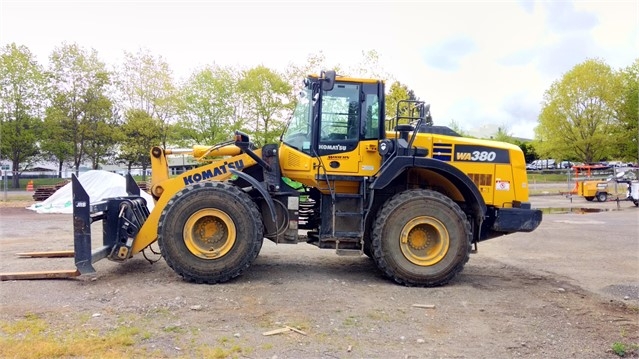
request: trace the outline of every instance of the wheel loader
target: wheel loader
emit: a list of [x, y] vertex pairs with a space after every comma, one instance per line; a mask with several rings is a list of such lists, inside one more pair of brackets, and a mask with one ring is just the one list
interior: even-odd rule
[[[127, 196], [105, 199], [92, 204], [77, 178], [73, 176], [74, 248], [75, 270], [26, 274], [4, 274], [3, 279], [66, 277], [94, 273], [93, 263], [103, 258], [123, 263], [156, 242], [166, 263], [185, 280], [197, 283], [222, 283], [239, 276], [250, 267], [260, 251], [264, 238], [283, 245], [303, 242], [344, 255], [365, 255], [371, 258], [382, 273], [392, 281], [409, 286], [438, 286], [447, 283], [461, 271], [479, 242], [514, 232], [529, 232], [537, 228], [542, 219], [541, 210], [532, 209], [528, 199], [528, 187], [524, 156], [519, 147], [506, 143], [462, 137], [447, 127], [427, 125], [432, 120], [429, 108], [423, 101], [399, 101], [395, 118], [385, 119], [385, 90], [383, 80], [340, 77], [333, 71], [323, 71], [318, 75], [308, 76], [290, 121], [278, 144], [267, 144], [258, 149], [247, 135], [239, 131], [231, 141], [211, 146], [195, 146], [187, 151], [153, 147], [150, 152], [152, 175], [150, 191], [155, 203], [151, 212], [133, 179], [128, 177]], [[167, 157], [186, 152], [207, 163], [175, 176], [170, 175]], [[103, 221], [102, 246], [93, 245], [91, 238], [91, 222]]]

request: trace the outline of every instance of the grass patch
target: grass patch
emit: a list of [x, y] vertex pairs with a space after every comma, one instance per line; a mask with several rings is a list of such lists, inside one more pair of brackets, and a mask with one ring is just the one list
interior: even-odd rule
[[176, 325], [174, 326], [167, 326], [163, 328], [163, 331], [169, 333], [174, 333], [181, 334], [186, 332], [186, 330], [180, 326]]
[[565, 173], [540, 173], [528, 172], [528, 183], [541, 183], [562, 182], [567, 182], [569, 176]]
[[242, 348], [238, 346], [234, 346], [231, 348], [224, 348], [216, 347], [212, 348], [208, 347], [201, 347], [199, 348], [197, 357], [201, 358], [212, 359], [239, 358], [243, 353]]
[[367, 317], [375, 321], [384, 322], [390, 322], [392, 319], [390, 315], [384, 311], [382, 310], [374, 310], [367, 313]]
[[31, 358], [29, 359], [74, 357], [91, 358], [128, 358], [145, 356], [146, 351], [133, 347], [140, 339], [140, 329], [136, 327], [122, 326], [113, 329], [101, 331], [79, 327], [69, 329], [51, 327], [45, 320], [34, 314], [28, 314], [23, 318], [14, 322], [0, 322], [0, 357], [5, 358]]
[[357, 317], [353, 316], [349, 316], [343, 320], [342, 324], [347, 327], [354, 327], [360, 324], [358, 320]]
[[[633, 355], [638, 353], [639, 349], [639, 343], [632, 344], [628, 344], [624, 342], [619, 341], [612, 344], [611, 348], [613, 353], [620, 357], [624, 357], [627, 355]], [[624, 339], [627, 335], [626, 330], [622, 328], [620, 335]]]
[[237, 358], [249, 356], [253, 351], [252, 349], [248, 348], [244, 348], [240, 345], [234, 340], [223, 337], [224, 338], [217, 339], [221, 346], [212, 347], [203, 345], [198, 347], [196, 350], [197, 356], [199, 358], [216, 359]]

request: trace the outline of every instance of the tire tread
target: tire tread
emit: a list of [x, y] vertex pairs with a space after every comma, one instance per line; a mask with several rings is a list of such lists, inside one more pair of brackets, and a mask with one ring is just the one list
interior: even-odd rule
[[[466, 218], [466, 214], [462, 211], [460, 207], [448, 197], [438, 192], [430, 190], [409, 190], [397, 194], [386, 202], [378, 214], [372, 230], [373, 236], [372, 244], [373, 256], [378, 267], [387, 277], [400, 284], [408, 286], [417, 286], [432, 287], [444, 285], [461, 272], [468, 261], [472, 247], [472, 237], [470, 224]], [[425, 278], [421, 280], [416, 280], [405, 277], [397, 273], [384, 257], [382, 245], [382, 239], [378, 238], [383, 231], [387, 219], [391, 213], [403, 204], [409, 201], [415, 200], [415, 198], [431, 200], [440, 202], [453, 210], [455, 214], [461, 218], [467, 238], [467, 249], [460, 260], [455, 264], [454, 268], [438, 278]]]
[[[261, 215], [255, 204], [247, 194], [236, 187], [225, 182], [205, 182], [185, 187], [176, 193], [169, 201], [163, 210], [158, 223], [158, 241], [160, 249], [163, 254], [166, 245], [165, 241], [170, 239], [163, 238], [162, 233], [162, 229], [166, 224], [169, 217], [175, 215], [171, 213], [173, 206], [178, 201], [190, 192], [203, 188], [213, 188], [230, 194], [244, 207], [248, 209], [248, 218], [261, 218]], [[213, 276], [203, 273], [191, 273], [193, 269], [169, 256], [163, 255], [168, 266], [187, 281], [202, 284], [214, 284], [226, 282], [241, 275], [252, 263], [259, 253], [261, 246], [261, 239], [259, 245], [254, 245], [250, 246], [250, 251], [247, 255], [248, 259], [243, 265], [231, 271], [225, 272], [219, 275]], [[256, 227], [255, 230], [261, 236], [263, 232], [263, 228], [261, 228], [261, 222], [254, 221]]]

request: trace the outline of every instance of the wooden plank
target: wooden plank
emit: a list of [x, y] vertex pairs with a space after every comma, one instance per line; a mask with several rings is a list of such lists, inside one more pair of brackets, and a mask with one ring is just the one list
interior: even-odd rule
[[24, 280], [47, 279], [63, 279], [75, 277], [79, 276], [80, 272], [77, 270], [54, 270], [50, 271], [40, 271], [26, 272], [4, 273], [0, 273], [0, 281], [17, 280]]
[[61, 258], [74, 257], [74, 250], [67, 250], [65, 251], [58, 251], [36, 252], [29, 252], [17, 253], [16, 255], [21, 258]]
[[282, 328], [273, 330], [266, 332], [263, 333], [264, 336], [267, 336], [279, 334], [283, 333], [288, 332], [291, 330], [289, 327], [284, 327], [286, 328]]
[[421, 308], [430, 309], [434, 309], [435, 307], [435, 305], [427, 304], [413, 304], [412, 307]]
[[287, 326], [286, 328], [299, 334], [306, 335], [307, 335], [306, 332], [303, 331], [293, 327]]

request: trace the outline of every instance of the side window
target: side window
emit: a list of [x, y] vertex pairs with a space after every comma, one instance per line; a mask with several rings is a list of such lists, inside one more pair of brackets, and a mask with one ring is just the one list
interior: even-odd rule
[[367, 94], [365, 106], [366, 106], [366, 122], [365, 127], [366, 131], [365, 135], [365, 139], [375, 139], [379, 138], [379, 100], [377, 94]]

